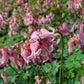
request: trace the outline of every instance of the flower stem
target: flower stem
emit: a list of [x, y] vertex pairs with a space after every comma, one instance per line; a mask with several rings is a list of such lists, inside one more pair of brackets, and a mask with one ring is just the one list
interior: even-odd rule
[[83, 77], [84, 75], [84, 64], [83, 66]]
[[50, 78], [47, 74], [43, 67], [42, 66], [41, 64], [41, 68], [45, 75], [49, 80], [51, 83], [52, 84], [52, 82]]
[[54, 0], [55, 6], [57, 10], [57, 2], [58, 1]]
[[63, 59], [64, 47], [64, 40], [63, 35], [64, 34], [60, 33], [62, 42], [62, 48], [61, 61], [59, 74], [59, 84], [62, 84], [62, 69], [63, 63]]
[[7, 63], [10, 68], [15, 72], [16, 72], [17, 75], [21, 77], [20, 78], [24, 81], [25, 81], [26, 84], [29, 84], [27, 80], [26, 80], [18, 73], [16, 69], [15, 69], [8, 63]]
[[43, 82], [45, 84], [47, 83], [42, 79], [40, 75], [37, 71], [33, 66], [32, 64], [31, 67], [34, 71], [39, 77]]

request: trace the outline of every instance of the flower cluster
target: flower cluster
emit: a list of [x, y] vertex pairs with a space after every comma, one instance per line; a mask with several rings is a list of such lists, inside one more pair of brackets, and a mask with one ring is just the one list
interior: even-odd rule
[[3, 67], [4, 65], [5, 67], [8, 61], [9, 60], [15, 64], [17, 69], [22, 69], [22, 64], [23, 66], [24, 61], [20, 54], [18, 52], [17, 54], [17, 49], [21, 43], [21, 42], [17, 43], [16, 42], [15, 46], [6, 47], [2, 47], [1, 45], [0, 51], [1, 55], [0, 56], [0, 66], [2, 66]]
[[73, 15], [76, 16], [78, 14], [80, 14], [80, 18], [82, 16], [84, 16], [84, 8], [82, 6], [84, 3], [84, 1], [82, 0], [68, 0], [67, 3], [69, 9], [71, 9], [72, 13], [75, 11], [77, 12]]
[[18, 29], [20, 29], [20, 22], [17, 23], [17, 16], [16, 9], [14, 9], [12, 15], [12, 17], [7, 19], [7, 21], [8, 21], [10, 26], [9, 27], [9, 31], [8, 34], [10, 38], [12, 33], [15, 34], [16, 34]]
[[24, 22], [25, 26], [28, 26], [29, 32], [29, 33], [33, 33], [31, 32], [35, 31], [36, 28], [35, 28], [37, 25], [37, 20], [33, 11], [30, 11], [30, 8], [28, 4], [26, 2], [24, 5], [25, 12], [26, 10], [26, 15], [24, 16], [23, 17]]
[[33, 9], [36, 9], [40, 11], [41, 13], [46, 12], [46, 8], [49, 8], [52, 4], [54, 0], [46, 0], [40, 1], [42, 0], [37, 0], [37, 4], [35, 4], [33, 5]]
[[1, 28], [5, 29], [4, 25], [7, 24], [7, 19], [6, 18], [8, 17], [7, 13], [0, 11], [0, 30], [1, 32]]
[[[23, 28], [19, 25], [22, 24], [22, 20], [23, 20], [24, 26], [27, 27], [28, 27], [29, 34], [30, 34], [37, 29], [41, 28], [42, 25], [46, 25], [47, 23], [51, 23], [51, 19], [55, 18], [54, 17], [54, 14], [52, 13], [48, 13], [50, 14], [46, 15], [46, 17], [40, 15], [39, 17], [36, 17], [34, 13], [34, 11], [29, 10], [31, 9], [28, 3], [27, 2], [26, 4], [27, 0], [20, 0], [12, 1], [14, 0], [10, 0], [8, 1], [4, 1], [6, 2], [0, 1], [2, 2], [2, 6], [4, 6], [3, 10], [8, 11], [10, 12], [6, 12], [8, 13], [2, 11], [1, 13], [0, 11], [0, 28], [1, 26], [0, 31], [2, 27], [4, 30], [5, 27], [4, 26], [5, 24], [9, 24], [9, 29], [8, 34], [10, 38], [12, 34], [17, 34], [17, 32], [20, 28], [21, 29]], [[47, 7], [48, 7], [53, 3], [50, 3], [54, 0], [46, 1], [48, 0], [44, 0], [44, 7], [43, 5], [45, 11], [46, 6]], [[39, 0], [37, 0], [38, 5], [39, 3], [38, 7], [40, 7], [40, 3], [41, 4]], [[14, 6], [15, 6], [13, 10], [12, 7]]]
[[[38, 18], [36, 18], [34, 12], [30, 11], [30, 8], [28, 4], [26, 2], [24, 5], [25, 12], [26, 11], [26, 15], [24, 16], [23, 17], [24, 22], [25, 26], [28, 26], [29, 32], [30, 34], [36, 30], [36, 29], [41, 28], [42, 25], [46, 25], [47, 23], [51, 23], [51, 19], [55, 18], [53, 17], [55, 16], [51, 13], [50, 12], [47, 16], [46, 14], [46, 18], [40, 15]], [[27, 8], [28, 9], [26, 9], [26, 8]]]
[[54, 14], [50, 13], [47, 15], [45, 16], [47, 17], [44, 17], [40, 15], [38, 18], [38, 25], [43, 26], [41, 25], [46, 25], [48, 23], [52, 24], [51, 23], [51, 19], [55, 18], [54, 17]]
[[81, 8], [82, 6], [82, 1], [84, 0], [73, 0], [75, 1], [70, 0], [68, 1], [67, 2], [68, 8], [72, 10], [73, 12], [73, 10], [77, 10]]
[[33, 32], [31, 36], [31, 38], [28, 42], [28, 40], [25, 40], [25, 42], [21, 42], [23, 41], [17, 43], [16, 42], [14, 46], [4, 47], [1, 46], [0, 49], [0, 54], [1, 52], [0, 59], [0, 66], [3, 66], [1, 67], [5, 66], [8, 61], [9, 60], [15, 64], [17, 69], [22, 69], [22, 66], [24, 62], [25, 64], [26, 65], [37, 64], [41, 65], [39, 64], [43, 63], [48, 60], [51, 62], [53, 61], [52, 59], [53, 55], [51, 53], [55, 47], [57, 51], [57, 48], [58, 50], [56, 43], [55, 41], [54, 43], [54, 37], [56, 37], [56, 34], [53, 32], [49, 32], [48, 30], [44, 29], [38, 29], [38, 30]]
[[79, 33], [78, 34], [74, 34], [73, 37], [72, 36], [68, 42], [68, 48], [69, 46], [68, 50], [68, 54], [71, 55], [72, 54], [72, 50], [73, 46], [77, 44], [78, 48], [77, 51], [79, 48], [84, 49], [84, 18], [81, 23], [77, 24], [74, 25], [72, 30], [79, 29]]

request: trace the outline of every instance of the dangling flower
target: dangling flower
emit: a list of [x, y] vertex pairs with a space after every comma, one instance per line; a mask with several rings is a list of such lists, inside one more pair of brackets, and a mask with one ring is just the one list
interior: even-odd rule
[[82, 84], [84, 84], [84, 76], [82, 76], [81, 79]]
[[41, 84], [42, 80], [38, 78], [40, 77], [39, 76], [35, 76], [35, 81], [36, 79], [37, 84]]
[[72, 33], [67, 24], [65, 23], [63, 23], [62, 26], [58, 26], [59, 33], [60, 32], [61, 32], [65, 34], [67, 33], [72, 34]]
[[76, 50], [77, 51], [80, 47], [81, 49], [81, 43], [80, 39], [79, 34], [73, 34], [75, 35], [71, 38], [70, 39], [68, 42], [68, 55], [72, 55], [73, 51], [72, 53], [72, 50], [73, 47], [76, 43], [78, 47]]
[[31, 53], [30, 45], [31, 43], [27, 40], [26, 39], [24, 43], [22, 43], [21, 52], [21, 56], [22, 56], [24, 60], [26, 65], [28, 65], [32, 64], [31, 58], [32, 60]]
[[74, 40], [71, 38], [68, 42], [68, 55], [72, 55], [73, 51], [72, 53], [72, 49], [74, 45]]
[[3, 79], [5, 84], [7, 84], [8, 73], [7, 75], [4, 71], [3, 73], [2, 71], [1, 76]]
[[2, 57], [0, 59], [0, 65], [3, 65], [7, 62], [9, 55], [7, 51], [8, 50], [4, 50], [3, 48], [1, 49]]
[[[49, 31], [45, 29], [43, 29], [33, 32], [32, 36], [31, 34], [31, 40], [30, 38], [31, 43], [30, 46], [32, 53], [31, 54], [35, 62], [39, 63], [44, 61], [47, 60], [51, 61], [52, 63], [52, 56], [51, 52], [54, 51], [50, 49], [52, 48], [53, 50], [53, 47], [54, 43], [52, 39], [54, 38], [54, 32], [49, 32]], [[32, 44], [32, 42], [33, 42], [33, 43]], [[52, 47], [51, 48], [51, 46], [52, 46]]]
[[84, 66], [84, 58], [83, 61], [81, 62]]
[[30, 48], [32, 53], [31, 54], [33, 58], [34, 59], [36, 58], [34, 57], [36, 52], [37, 52], [39, 45], [40, 45], [38, 41], [35, 42], [30, 44]]
[[[35, 76], [35, 79], [37, 84], [41, 84], [42, 80], [38, 77], [40, 76]], [[46, 76], [41, 76], [42, 79], [46, 78], [44, 77]]]

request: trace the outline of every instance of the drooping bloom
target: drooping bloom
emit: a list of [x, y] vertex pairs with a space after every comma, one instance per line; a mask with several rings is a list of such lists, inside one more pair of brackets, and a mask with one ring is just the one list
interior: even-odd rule
[[31, 54], [30, 45], [31, 43], [27, 40], [26, 39], [24, 43], [22, 43], [21, 52], [21, 56], [22, 56], [24, 60], [26, 65], [28, 65], [33, 64]]
[[67, 24], [65, 23], [63, 23], [61, 27], [59, 24], [58, 28], [59, 32], [61, 32], [65, 34], [67, 33], [71, 34], [71, 32]]
[[84, 66], [84, 58], [83, 61], [81, 62]]
[[22, 45], [21, 48], [21, 56], [22, 56], [24, 60], [26, 65], [29, 65], [34, 63], [34, 62], [40, 65], [41, 63], [47, 61], [48, 59], [51, 63], [52, 61], [53, 54], [52, 56], [51, 52], [52, 52], [54, 48], [58, 49], [56, 45], [57, 44], [59, 43], [57, 42], [58, 43], [55, 42], [53, 41], [56, 35], [57, 36], [59, 35], [54, 34], [54, 31], [51, 27], [50, 30], [51, 28], [53, 32], [49, 32], [48, 30], [44, 29], [39, 29], [36, 31], [32, 33], [31, 38], [28, 42], [28, 40], [24, 40], [26, 41], [21, 44]]
[[72, 12], [76, 10], [79, 10], [82, 6], [82, 0], [68, 0], [67, 3], [69, 10], [70, 8]]
[[54, 14], [50, 13], [47, 15], [45, 16], [47, 17], [44, 17], [40, 15], [38, 19], [38, 25], [46, 25], [48, 23], [52, 24], [51, 23], [51, 19], [55, 18], [54, 17]]
[[[42, 82], [42, 80], [38, 77], [40, 76], [35, 76], [35, 78], [36, 82], [34, 83], [41, 84]], [[41, 76], [42, 79], [46, 78], [44, 77], [46, 76]]]
[[20, 54], [20, 48], [21, 42], [18, 42], [17, 44], [16, 42], [14, 46], [10, 46], [6, 48], [8, 48], [8, 52], [9, 54], [8, 59], [15, 64], [16, 68], [20, 70], [22, 69], [22, 66], [24, 62], [23, 58]]
[[[41, 29], [39, 32], [39, 30], [34, 32], [33, 33], [31, 36], [31, 37], [30, 41], [34, 43], [31, 43], [30, 45], [30, 49], [31, 47], [32, 54], [31, 54], [34, 60], [34, 61], [38, 63], [39, 62], [43, 62], [45, 60], [50, 60], [52, 63], [52, 56], [50, 47], [52, 46], [53, 48], [52, 44], [53, 46], [53, 41], [52, 40], [54, 36], [53, 32], [49, 32], [49, 31], [45, 29]], [[35, 60], [35, 58], [36, 58], [36, 59]]]
[[8, 23], [7, 22], [6, 18], [8, 18], [8, 14], [4, 12], [0, 11], [0, 32], [2, 27], [2, 29], [5, 29], [4, 25]]
[[84, 76], [82, 76], [81, 79], [82, 84], [84, 84]]
[[3, 79], [5, 84], [7, 84], [8, 73], [7, 75], [4, 71], [2, 74], [1, 72], [1, 76]]
[[68, 55], [71, 55], [73, 53], [72, 50], [73, 47], [75, 44], [79, 47], [75, 50], [79, 50], [77, 49], [81, 48], [81, 43], [79, 34], [73, 34], [75, 35], [71, 38], [70, 39], [68, 42]]
[[39, 76], [35, 76], [35, 79], [37, 84], [41, 84], [42, 80], [38, 78], [40, 77]]
[[72, 49], [74, 45], [74, 40], [72, 39], [71, 38], [68, 42], [68, 55], [72, 55], [73, 51], [72, 53]]
[[33, 33], [31, 32], [35, 31], [36, 27], [34, 26], [37, 26], [37, 22], [34, 12], [29, 10], [28, 8], [26, 11], [26, 16], [23, 16], [23, 18], [25, 26], [28, 26], [29, 32], [29, 33]]
[[6, 49], [2, 48], [0, 51], [2, 55], [1, 57], [0, 55], [0, 64], [1, 66], [5, 65], [6, 61], [7, 62], [9, 54], [8, 53]]
[[16, 31], [20, 29], [20, 24], [16, 22], [20, 20], [17, 20], [17, 13], [16, 9], [14, 9], [12, 15], [12, 17], [7, 19], [7, 20], [9, 24], [9, 30], [8, 33], [10, 38], [12, 33], [15, 34], [18, 32]]

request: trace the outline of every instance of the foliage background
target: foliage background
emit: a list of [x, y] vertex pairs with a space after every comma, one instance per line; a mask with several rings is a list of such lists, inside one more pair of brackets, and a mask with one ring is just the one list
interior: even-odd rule
[[[84, 68], [81, 64], [81, 62], [84, 57], [84, 52], [81, 50], [75, 51], [76, 47], [73, 48], [73, 50], [74, 54], [70, 56], [67, 55], [68, 49], [67, 43], [69, 39], [69, 36], [68, 36], [64, 38], [64, 50], [63, 67], [63, 72], [64, 80], [63, 78], [64, 84], [80, 84], [80, 79], [83, 73], [83, 68]], [[60, 4], [62, 8], [60, 11], [54, 8], [54, 9], [53, 13], [57, 16], [52, 20], [52, 24], [47, 24], [45, 28], [47, 28], [49, 26], [55, 27], [58, 23], [59, 21], [63, 22], [61, 23], [66, 22], [69, 26], [70, 29], [74, 23], [81, 22], [82, 18], [81, 17], [80, 19], [78, 14], [75, 18], [74, 15], [75, 14], [73, 14], [69, 16], [69, 13], [72, 11], [66, 8], [68, 7], [62, 5], [65, 4], [67, 0], [60, 0]], [[58, 84], [59, 80], [58, 75], [59, 77], [59, 73], [60, 61], [61, 53], [57, 53], [53, 58], [53, 60], [57, 59], [57, 63], [56, 61], [51, 62], [53, 63], [48, 62], [44, 63], [43, 67], [47, 73], [50, 77], [53, 82], [53, 84]], [[6, 30], [4, 30], [0, 31], [0, 45], [4, 46], [8, 46], [13, 45], [17, 42], [22, 41], [20, 40], [25, 40], [23, 36], [20, 35], [20, 31], [17, 31], [19, 32], [15, 35], [12, 35], [12, 36], [10, 39], [8, 35], [8, 30], [9, 24], [7, 24], [6, 26], [5, 24]], [[18, 75], [14, 72], [13, 71], [10, 67], [3, 67], [5, 68], [0, 68], [0, 72], [1, 74], [4, 70], [9, 75], [8, 79], [8, 83], [11, 84], [25, 84], [25, 82], [21, 80], [20, 81]], [[34, 79], [37, 74], [34, 72], [30, 66], [27, 66], [23, 65], [23, 70], [19, 71], [18, 69], [18, 71], [23, 77], [29, 81], [29, 84], [34, 84], [35, 80], [36, 79]], [[44, 74], [40, 68], [40, 66], [38, 65], [36, 65], [34, 66], [39, 73], [43, 76]], [[31, 6], [31, 11], [32, 9], [32, 4], [36, 3], [36, 1], [35, 0], [31, 2], [33, 3], [29, 3]], [[44, 16], [50, 12], [48, 8], [47, 12], [42, 14], [42, 16]], [[40, 12], [39, 11], [35, 11], [36, 16], [40, 15]], [[24, 24], [21, 24], [21, 28], [22, 27], [24, 31], [27, 31], [26, 28], [23, 28], [24, 26]], [[4, 83], [1, 77], [0, 78], [0, 84], [4, 84]], [[62, 19], [61, 14], [64, 13], [65, 13], [65, 15]], [[61, 48], [61, 41], [58, 46], [59, 46], [60, 50]], [[70, 23], [70, 20], [73, 19], [73, 24]], [[10, 64], [14, 67], [16, 66], [12, 63]], [[11, 10], [15, 8], [16, 7], [12, 6]], [[53, 55], [55, 52], [54, 50]], [[47, 79], [44, 80], [47, 81]], [[11, 17], [11, 12], [10, 15]]]

